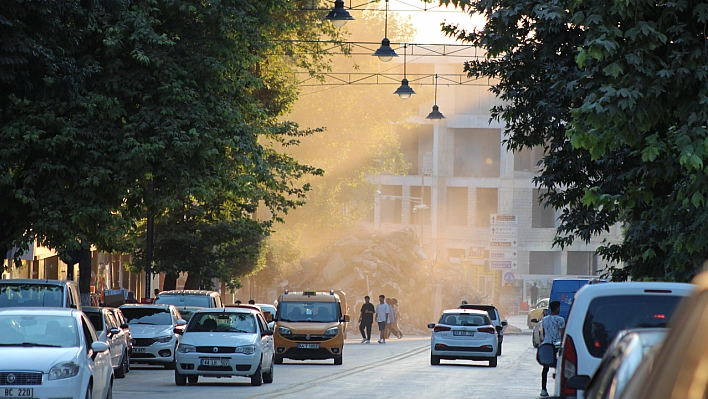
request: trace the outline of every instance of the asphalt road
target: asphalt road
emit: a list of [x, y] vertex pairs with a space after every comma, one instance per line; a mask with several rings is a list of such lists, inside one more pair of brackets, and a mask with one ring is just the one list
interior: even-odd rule
[[[535, 353], [528, 330], [522, 330], [524, 334], [506, 335], [502, 353], [496, 368], [487, 367], [487, 362], [457, 361], [442, 361], [440, 366], [431, 366], [429, 362], [430, 336], [405, 337], [391, 340], [384, 346], [374, 342], [368, 345], [360, 344], [358, 339], [348, 339], [345, 345], [343, 366], [334, 366], [331, 361], [292, 361], [286, 359], [284, 364], [275, 366], [274, 383], [251, 387], [249, 379], [239, 377], [218, 379], [201, 377], [198, 384], [179, 387], [174, 384], [174, 372], [155, 366], [134, 365], [127, 378], [115, 380], [113, 395], [114, 399], [174, 399], [178, 396], [192, 398], [221, 398], [232, 397], [261, 399], [274, 398], [324, 398], [328, 399], [365, 398], [494, 398], [520, 399], [537, 398], [540, 391], [540, 377], [541, 367], [535, 362]], [[549, 378], [549, 385], [553, 385], [553, 380]]]

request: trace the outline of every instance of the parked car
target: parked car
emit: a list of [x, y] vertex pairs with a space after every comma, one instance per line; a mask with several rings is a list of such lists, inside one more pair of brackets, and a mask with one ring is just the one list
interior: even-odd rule
[[643, 363], [637, 370], [622, 394], [621, 399], [688, 399], [708, 397], [708, 383], [706, 371], [708, 360], [705, 333], [708, 329], [708, 272], [704, 272], [693, 278], [693, 284], [696, 288], [693, 294], [683, 302], [670, 321], [668, 334], [663, 343], [650, 352]]
[[637, 369], [644, 361], [648, 352], [662, 342], [668, 333], [668, 328], [646, 328], [642, 329], [625, 330], [621, 331], [609, 346], [593, 376], [577, 375], [568, 380], [568, 386], [584, 390], [584, 399], [618, 399]]
[[100, 340], [108, 343], [114, 372], [116, 378], [124, 378], [128, 372], [130, 363], [129, 342], [129, 337], [123, 329], [128, 327], [127, 323], [121, 326], [113, 314], [108, 308], [88, 307], [84, 307], [83, 310], [91, 322]]
[[255, 304], [260, 307], [265, 317], [268, 322], [269, 329], [273, 330], [275, 324], [274, 320], [276, 319], [277, 313], [277, 309], [274, 305], [266, 304]]
[[259, 386], [263, 383], [273, 383], [275, 358], [273, 332], [267, 327], [267, 323], [260, 311], [244, 308], [227, 308], [225, 309], [203, 309], [195, 313], [184, 331], [176, 330], [182, 337], [177, 353], [175, 375], [175, 384], [181, 386], [188, 382], [192, 384], [197, 383], [199, 376], [222, 377], [242, 376], [250, 378], [251, 385]]
[[459, 306], [462, 309], [472, 309], [481, 310], [487, 312], [489, 317], [497, 332], [498, 343], [497, 350], [497, 355], [500, 356], [502, 355], [502, 346], [504, 335], [504, 331], [507, 325], [508, 324], [506, 320], [501, 320], [500, 314], [498, 310], [494, 305], [478, 304], [463, 304]]
[[[134, 343], [130, 329], [127, 320], [122, 312], [119, 308], [108, 307], [107, 309], [113, 314], [120, 326], [126, 334], [128, 343], [128, 350], [129, 356], [132, 355], [132, 350]], [[130, 371], [130, 367], [128, 367], [128, 372]], [[128, 365], [131, 363], [129, 361]]]
[[175, 307], [171, 305], [149, 305], [127, 304], [120, 307], [128, 322], [134, 342], [130, 361], [135, 363], [163, 365], [167, 369], [175, 369], [175, 352], [180, 340], [181, 336], [174, 331], [176, 327], [183, 328], [186, 324]]
[[544, 314], [544, 310], [547, 310], [550, 302], [550, 298], [544, 298], [539, 300], [535, 307], [530, 310], [527, 316], [527, 327], [530, 329], [534, 328], [534, 326], [537, 322], [541, 320]]
[[155, 304], [168, 304], [173, 305], [178, 308], [185, 307], [210, 308], [223, 308], [224, 306], [219, 293], [215, 291], [205, 290], [169, 290], [160, 292], [155, 299]]
[[91, 323], [84, 313], [75, 309], [49, 308], [15, 308], [13, 309], [0, 309], [0, 374], [2, 376], [0, 393], [1, 397], [56, 398], [112, 398], [113, 368], [111, 364], [108, 343], [99, 340]]
[[13, 279], [0, 280], [0, 308], [13, 307], [59, 307], [81, 309], [81, 302], [77, 283], [73, 281], [57, 280]]
[[441, 360], [464, 360], [487, 361], [490, 367], [497, 367], [498, 342], [497, 331], [490, 318], [487, 311], [472, 309], [458, 309], [444, 310], [438, 323], [428, 324], [428, 328], [434, 329], [431, 338], [431, 350], [430, 361], [431, 365], [439, 365]]
[[640, 328], [666, 327], [679, 302], [693, 291], [693, 285], [685, 283], [647, 282], [617, 282], [615, 283], [593, 284], [586, 285], [577, 292], [566, 326], [562, 345], [558, 358], [555, 386], [555, 395], [565, 398], [574, 397], [583, 398], [583, 391], [572, 388], [566, 382], [575, 375], [593, 375], [610, 343], [621, 330]]

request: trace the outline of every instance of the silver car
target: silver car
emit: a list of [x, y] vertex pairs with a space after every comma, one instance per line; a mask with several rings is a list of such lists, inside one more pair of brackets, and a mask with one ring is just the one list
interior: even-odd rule
[[99, 340], [106, 342], [109, 346], [111, 357], [111, 361], [116, 378], [124, 378], [129, 369], [130, 362], [129, 343], [129, 337], [123, 328], [128, 326], [121, 326], [113, 314], [108, 308], [88, 307], [84, 307], [83, 310], [86, 314], [94, 327], [97, 333]]
[[128, 322], [134, 343], [130, 360], [135, 363], [162, 365], [167, 369], [175, 369], [175, 353], [180, 341], [181, 336], [175, 332], [175, 328], [181, 328], [187, 324], [173, 305], [148, 305], [128, 304], [120, 307]]

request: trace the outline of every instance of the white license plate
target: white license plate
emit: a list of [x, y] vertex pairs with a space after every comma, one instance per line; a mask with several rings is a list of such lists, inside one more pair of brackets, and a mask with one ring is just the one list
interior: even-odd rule
[[29, 398], [33, 397], [33, 388], [0, 388], [0, 394], [4, 394], [1, 398], [14, 398], [18, 397], [23, 398]]
[[146, 353], [146, 348], [133, 347], [132, 352], [135, 353]]
[[298, 343], [297, 346], [298, 348], [303, 349], [319, 349], [319, 344], [315, 343]]
[[230, 367], [230, 361], [227, 359], [201, 359], [200, 362], [202, 366], [209, 366], [226, 367]]
[[456, 336], [474, 336], [474, 331], [453, 331], [453, 335]]

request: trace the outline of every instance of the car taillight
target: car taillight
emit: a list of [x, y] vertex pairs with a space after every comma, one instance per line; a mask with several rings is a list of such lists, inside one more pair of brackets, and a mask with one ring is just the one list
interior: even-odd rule
[[567, 387], [567, 382], [569, 379], [577, 374], [577, 353], [571, 336], [566, 335], [564, 344], [563, 346], [560, 373], [560, 391], [562, 397], [575, 396], [577, 395], [577, 391]]
[[435, 332], [450, 331], [451, 329], [451, 327], [446, 326], [436, 325], [433, 330]]
[[477, 329], [479, 330], [477, 331], [491, 334], [494, 334], [496, 330], [491, 326], [487, 327], [483, 327]]

